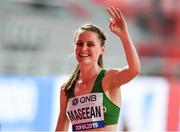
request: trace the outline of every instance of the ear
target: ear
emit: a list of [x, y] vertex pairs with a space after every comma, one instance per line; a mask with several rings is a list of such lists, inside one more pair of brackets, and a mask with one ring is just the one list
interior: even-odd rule
[[101, 53], [99, 54], [103, 55], [105, 50], [105, 46], [102, 46], [101, 49]]

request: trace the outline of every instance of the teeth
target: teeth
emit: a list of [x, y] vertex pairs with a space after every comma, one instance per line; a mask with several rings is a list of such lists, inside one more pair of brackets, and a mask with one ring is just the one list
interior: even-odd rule
[[88, 54], [80, 54], [81, 57], [88, 57]]

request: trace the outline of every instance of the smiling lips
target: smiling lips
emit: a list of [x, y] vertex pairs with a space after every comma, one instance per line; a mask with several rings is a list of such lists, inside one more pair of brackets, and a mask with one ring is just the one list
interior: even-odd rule
[[82, 57], [88, 57], [89, 55], [84, 53], [80, 53], [79, 56]]

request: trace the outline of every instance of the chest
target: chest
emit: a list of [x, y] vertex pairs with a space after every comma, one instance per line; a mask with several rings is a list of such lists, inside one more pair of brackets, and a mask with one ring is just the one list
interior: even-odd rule
[[85, 83], [81, 82], [78, 82], [76, 83], [74, 92], [75, 96], [79, 96], [85, 94], [91, 93], [92, 90], [94, 85], [94, 80], [86, 82]]
[[74, 97], [69, 99], [66, 111], [67, 116], [71, 122], [73, 131], [88, 130], [88, 129], [97, 128], [103, 128], [104, 126], [104, 120], [103, 103], [103, 94], [101, 93], [89, 93], [91, 94], [87, 94], [79, 96]]

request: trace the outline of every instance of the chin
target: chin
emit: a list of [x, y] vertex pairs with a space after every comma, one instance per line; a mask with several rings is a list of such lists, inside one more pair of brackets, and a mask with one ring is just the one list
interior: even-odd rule
[[80, 60], [82, 61], [78, 61], [80, 65], [89, 65], [93, 63], [90, 61], [86, 61], [82, 60], [84, 61]]

